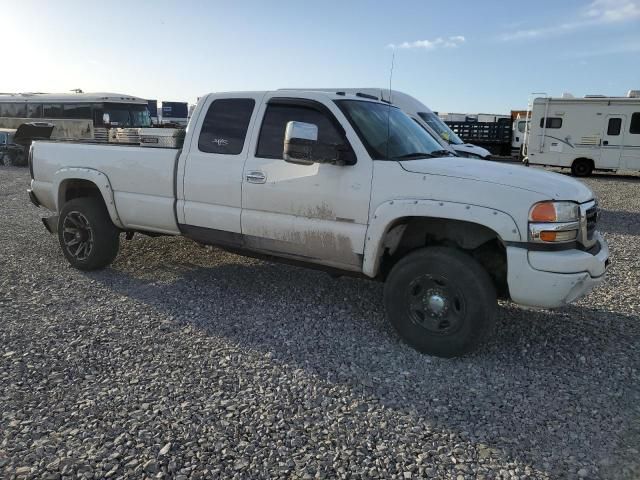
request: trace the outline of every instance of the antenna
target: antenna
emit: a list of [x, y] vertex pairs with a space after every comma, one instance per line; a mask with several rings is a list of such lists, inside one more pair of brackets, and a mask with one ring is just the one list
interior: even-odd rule
[[390, 131], [390, 115], [392, 104], [392, 82], [393, 74], [395, 59], [395, 48], [394, 46], [392, 53], [391, 65], [390, 69], [389, 82], [388, 109], [387, 128], [387, 134], [386, 151], [387, 149], [386, 155], [388, 161], [389, 158]]

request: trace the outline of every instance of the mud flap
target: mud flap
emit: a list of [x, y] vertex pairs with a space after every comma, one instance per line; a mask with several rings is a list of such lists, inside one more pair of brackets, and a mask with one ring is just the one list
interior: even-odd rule
[[58, 230], [58, 222], [59, 216], [55, 215], [57, 216], [45, 217], [47, 218], [42, 218], [42, 221], [45, 227], [50, 234], [57, 234]]

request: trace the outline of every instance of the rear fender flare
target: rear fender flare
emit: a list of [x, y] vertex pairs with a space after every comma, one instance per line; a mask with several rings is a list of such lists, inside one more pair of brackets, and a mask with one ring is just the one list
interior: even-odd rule
[[379, 205], [371, 215], [366, 237], [363, 262], [363, 273], [370, 277], [375, 277], [378, 272], [383, 251], [385, 237], [392, 226], [403, 218], [416, 217], [440, 218], [470, 222], [484, 226], [494, 231], [503, 242], [511, 241], [516, 242], [522, 241], [521, 234], [515, 221], [509, 214], [499, 210], [470, 204], [432, 200], [401, 199], [388, 201]]
[[54, 174], [53, 181], [53, 190], [55, 193], [56, 210], [59, 214], [61, 207], [61, 187], [64, 182], [68, 180], [85, 180], [94, 184], [100, 192], [112, 222], [119, 228], [124, 228], [117, 211], [112, 187], [108, 178], [105, 174], [95, 169], [75, 167], [67, 167], [59, 170]]

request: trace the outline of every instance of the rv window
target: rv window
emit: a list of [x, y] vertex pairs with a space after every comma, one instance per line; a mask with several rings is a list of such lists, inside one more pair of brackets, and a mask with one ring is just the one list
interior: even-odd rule
[[[556, 117], [547, 117], [546, 120], [546, 128], [549, 129], [558, 129], [562, 127], [563, 122], [562, 118]], [[540, 118], [540, 128], [543, 128], [544, 124], [544, 118]]]
[[28, 118], [41, 118], [42, 116], [43, 107], [42, 104], [28, 104], [27, 109], [27, 114]]
[[0, 116], [12, 118], [22, 118], [26, 117], [26, 104], [24, 103], [21, 104], [17, 103], [5, 103], [0, 105], [1, 109], [0, 112]]
[[49, 118], [53, 119], [62, 118], [62, 114], [63, 108], [61, 104], [44, 104], [44, 112], [43, 114], [44, 118]]
[[607, 134], [609, 136], [615, 136], [619, 135], [621, 131], [622, 119], [620, 118], [611, 118], [608, 123]]
[[201, 152], [230, 155], [239, 155], [243, 149], [248, 128], [255, 104], [254, 99], [239, 98], [237, 99], [219, 99], [214, 101], [209, 108], [205, 117], [198, 141], [198, 147]]
[[636, 112], [632, 114], [630, 125], [630, 133], [633, 134], [640, 134], [640, 112]]
[[91, 110], [91, 104], [66, 104], [63, 106], [64, 112], [64, 118], [69, 119], [92, 119]]

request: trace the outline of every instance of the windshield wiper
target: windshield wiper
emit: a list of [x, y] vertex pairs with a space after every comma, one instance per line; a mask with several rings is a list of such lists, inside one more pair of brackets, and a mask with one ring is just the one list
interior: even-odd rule
[[401, 155], [393, 158], [395, 160], [407, 160], [425, 158], [433, 158], [437, 156], [431, 153], [421, 152], [413, 152], [415, 153], [410, 153]]
[[438, 150], [431, 152], [433, 156], [443, 156], [441, 155], [450, 156], [458, 156], [449, 150], [443, 149], [440, 150]]

